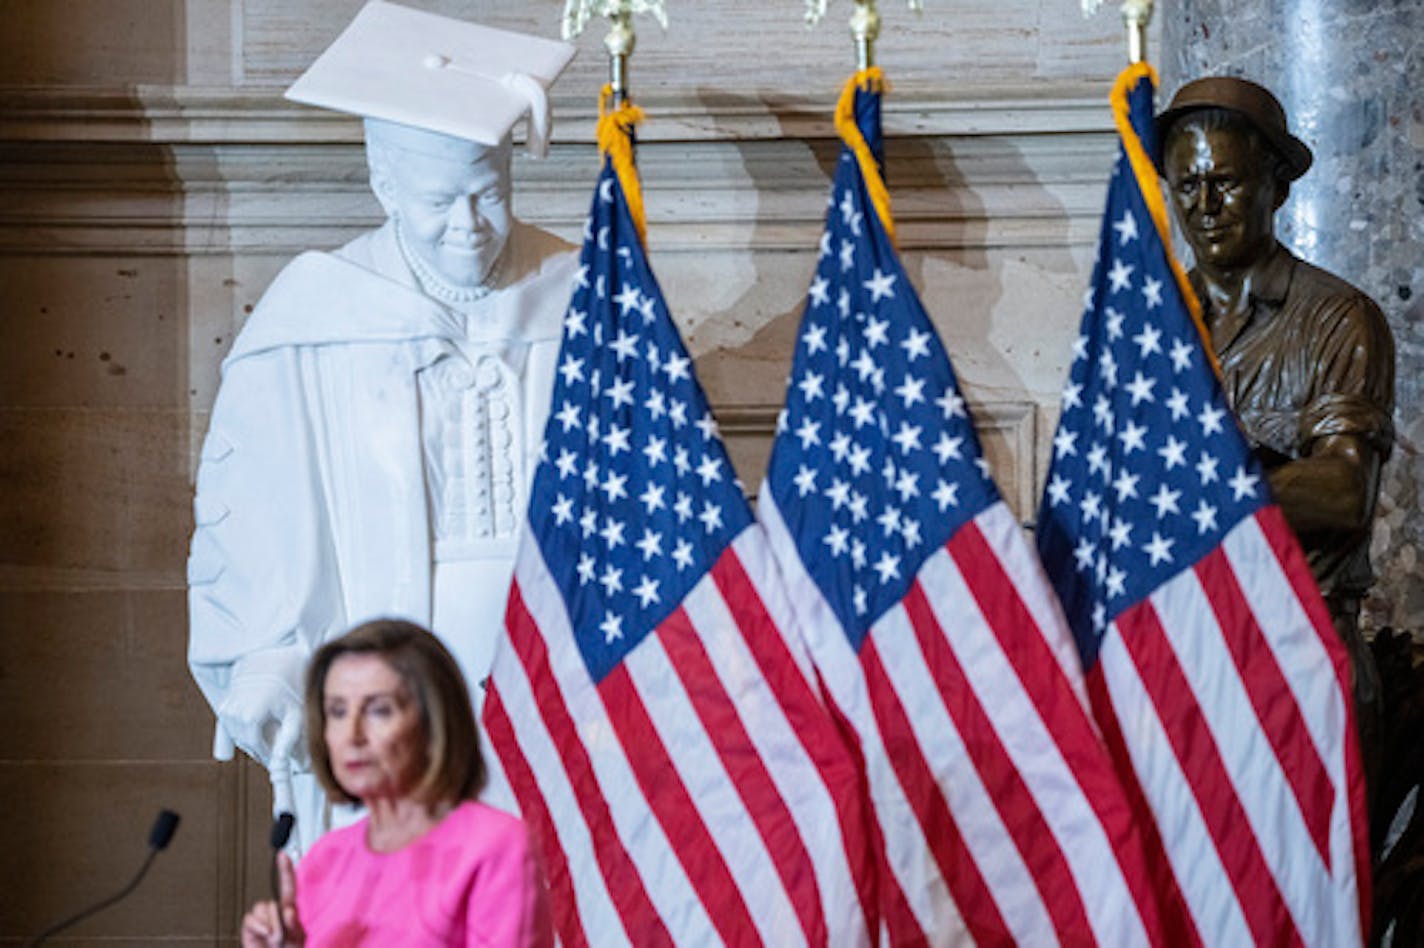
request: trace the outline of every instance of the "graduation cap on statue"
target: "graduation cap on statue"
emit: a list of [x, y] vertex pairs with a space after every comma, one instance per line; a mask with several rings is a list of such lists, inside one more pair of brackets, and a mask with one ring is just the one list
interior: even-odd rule
[[374, 119], [389, 121], [491, 146], [499, 144], [524, 115], [530, 116], [526, 142], [531, 154], [545, 154], [551, 120], [547, 90], [573, 57], [576, 48], [564, 42], [479, 25], [378, 0], [371, 0], [332, 44], [285, 93], [290, 100]]

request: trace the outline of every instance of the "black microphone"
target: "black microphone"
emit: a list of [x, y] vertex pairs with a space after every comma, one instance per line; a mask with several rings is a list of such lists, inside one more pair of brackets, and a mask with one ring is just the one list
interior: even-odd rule
[[291, 812], [281, 811], [274, 820], [270, 832], [270, 842], [273, 852], [270, 874], [270, 884], [274, 900], [277, 904], [277, 916], [282, 943], [285, 944], [288, 938], [282, 913], [280, 885], [277, 860], [277, 855], [286, 845], [294, 828], [295, 818]]
[[180, 821], [180, 816], [176, 812], [165, 809], [160, 811], [149, 834], [149, 851], [138, 872], [124, 888], [114, 895], [92, 906], [45, 929], [30, 942], [31, 948], [41, 945], [52, 936], [117, 903], [134, 891], [146, 874], [157, 854], [169, 844]]
[[276, 816], [271, 827], [270, 840], [271, 847], [275, 850], [280, 850], [286, 846], [294, 827], [295, 817], [291, 812], [283, 811]]
[[160, 811], [150, 832], [149, 845], [154, 851], [160, 851], [166, 848], [170, 842], [180, 821], [180, 816], [176, 812], [165, 809]]

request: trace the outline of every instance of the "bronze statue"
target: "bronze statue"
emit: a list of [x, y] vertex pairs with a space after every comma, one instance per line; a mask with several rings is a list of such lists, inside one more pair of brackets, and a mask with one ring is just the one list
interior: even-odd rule
[[1358, 627], [1359, 603], [1373, 580], [1368, 549], [1382, 466], [1393, 446], [1394, 341], [1380, 308], [1359, 289], [1293, 255], [1275, 240], [1273, 221], [1291, 186], [1313, 163], [1309, 148], [1289, 132], [1281, 104], [1263, 87], [1239, 78], [1210, 77], [1183, 85], [1157, 121], [1160, 159], [1176, 218], [1196, 259], [1189, 277], [1200, 301], [1228, 397], [1265, 468], [1276, 500], [1299, 538], [1350, 657], [1367, 773], [1376, 771], [1374, 748], [1380, 710], [1380, 678]]

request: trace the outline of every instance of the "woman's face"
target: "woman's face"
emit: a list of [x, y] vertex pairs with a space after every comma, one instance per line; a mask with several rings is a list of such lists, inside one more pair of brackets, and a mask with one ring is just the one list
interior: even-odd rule
[[427, 766], [426, 735], [418, 704], [399, 675], [381, 656], [368, 653], [347, 653], [335, 659], [328, 670], [324, 687], [324, 737], [335, 780], [348, 794], [365, 802], [378, 797], [400, 798], [412, 790]]
[[483, 150], [473, 159], [399, 152], [400, 160], [393, 162], [389, 175], [391, 194], [404, 229], [408, 249], [456, 289], [479, 287], [489, 276], [503, 251], [511, 231], [509, 153], [507, 146]]

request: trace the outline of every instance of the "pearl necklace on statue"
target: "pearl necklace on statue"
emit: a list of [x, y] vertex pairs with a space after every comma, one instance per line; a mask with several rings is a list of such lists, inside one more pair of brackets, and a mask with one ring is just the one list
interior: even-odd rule
[[479, 285], [468, 287], [454, 286], [437, 273], [418, 255], [410, 248], [398, 218], [395, 223], [395, 235], [402, 257], [412, 272], [421, 288], [427, 295], [448, 306], [457, 307], [475, 302], [488, 295], [497, 281], [504, 254], [499, 257]]

